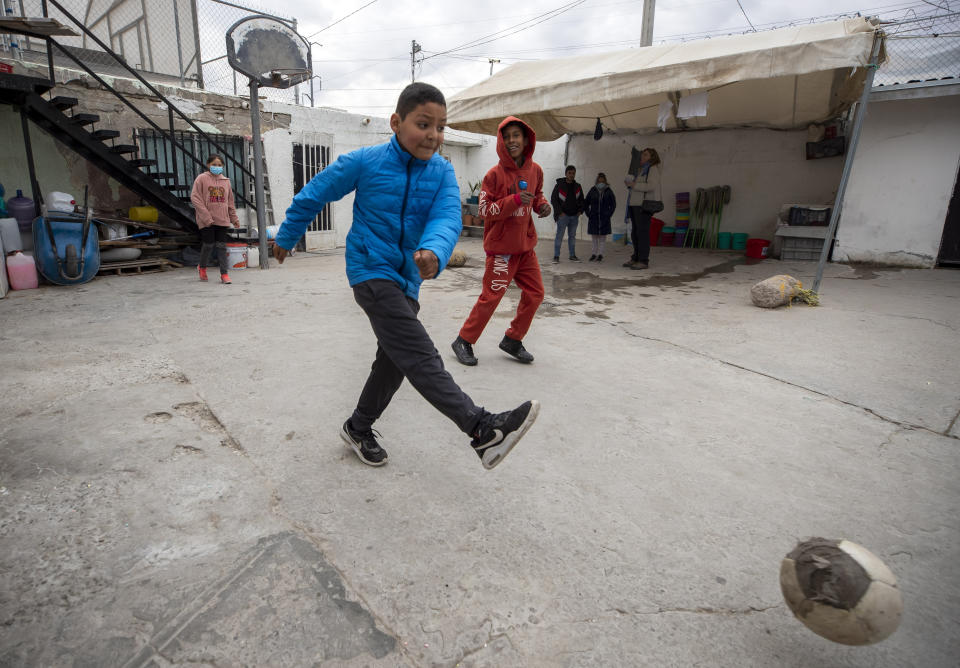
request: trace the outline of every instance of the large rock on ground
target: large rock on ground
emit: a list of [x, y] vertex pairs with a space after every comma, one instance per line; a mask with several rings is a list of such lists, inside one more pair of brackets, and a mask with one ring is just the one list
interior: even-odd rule
[[463, 267], [467, 259], [466, 253], [461, 248], [455, 248], [452, 253], [447, 264], [450, 267]]
[[784, 305], [788, 305], [798, 294], [803, 284], [797, 279], [788, 275], [777, 275], [759, 282], [751, 288], [751, 298], [755, 306], [763, 308], [774, 308]]

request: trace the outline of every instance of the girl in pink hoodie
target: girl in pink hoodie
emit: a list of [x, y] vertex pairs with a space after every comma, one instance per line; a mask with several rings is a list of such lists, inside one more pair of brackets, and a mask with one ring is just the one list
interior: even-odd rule
[[218, 256], [222, 283], [231, 284], [228, 272], [228, 261], [226, 249], [227, 230], [230, 226], [239, 227], [239, 220], [235, 210], [233, 191], [228, 177], [223, 174], [224, 162], [220, 156], [213, 154], [206, 161], [208, 170], [199, 175], [193, 185], [191, 197], [201, 240], [201, 254], [198, 271], [200, 281], [207, 281], [206, 268], [215, 246]]

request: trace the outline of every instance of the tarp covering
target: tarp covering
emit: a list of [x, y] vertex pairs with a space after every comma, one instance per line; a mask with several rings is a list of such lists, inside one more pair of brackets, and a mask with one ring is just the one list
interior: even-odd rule
[[[508, 115], [517, 115], [533, 127], [539, 140], [553, 140], [565, 134], [593, 134], [599, 117], [605, 129], [621, 132], [648, 132], [657, 130], [660, 105], [668, 100], [674, 104], [665, 122], [666, 130], [748, 126], [795, 130], [836, 117], [859, 98], [877, 27], [866, 18], [857, 18], [705, 40], [515, 64], [449, 99], [448, 124], [451, 128], [494, 135], [499, 121]], [[676, 117], [680, 100], [707, 91], [707, 114], [682, 120]]]

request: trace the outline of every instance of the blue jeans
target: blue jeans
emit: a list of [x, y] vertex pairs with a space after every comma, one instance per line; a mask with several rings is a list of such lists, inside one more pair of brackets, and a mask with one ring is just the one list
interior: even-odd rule
[[554, 247], [554, 256], [558, 258], [564, 233], [566, 229], [568, 237], [569, 255], [572, 257], [576, 256], [575, 248], [576, 234], [579, 216], [569, 216], [561, 214], [556, 223], [557, 226]]

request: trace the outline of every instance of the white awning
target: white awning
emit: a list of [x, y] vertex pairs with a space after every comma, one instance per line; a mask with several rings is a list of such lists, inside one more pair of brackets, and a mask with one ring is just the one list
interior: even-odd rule
[[[835, 118], [860, 96], [877, 27], [865, 17], [706, 40], [515, 64], [452, 97], [448, 103], [448, 125], [452, 128], [493, 135], [500, 121], [508, 115], [518, 116], [533, 127], [539, 140], [553, 140], [565, 134], [593, 134], [598, 117], [606, 129], [621, 132], [649, 132], [658, 129], [658, 109], [666, 99], [674, 103], [665, 128], [757, 127], [795, 129]], [[684, 98], [707, 91], [707, 114], [682, 120], [676, 117], [678, 101]]]

